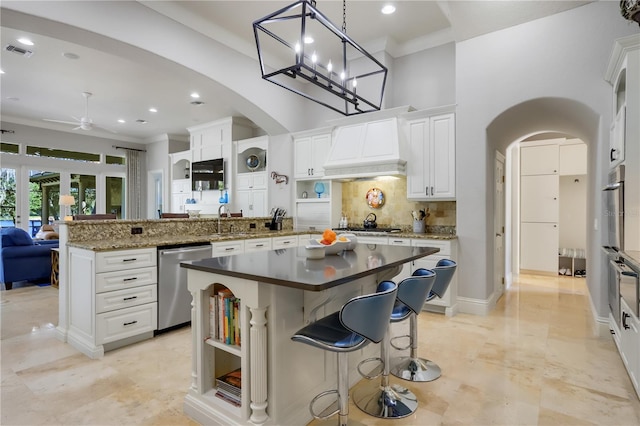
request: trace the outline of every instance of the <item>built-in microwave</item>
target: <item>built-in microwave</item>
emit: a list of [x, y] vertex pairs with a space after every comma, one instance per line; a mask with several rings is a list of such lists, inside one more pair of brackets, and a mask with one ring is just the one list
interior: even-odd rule
[[609, 173], [608, 182], [607, 186], [603, 190], [606, 195], [606, 204], [605, 215], [608, 232], [608, 246], [617, 251], [624, 251], [624, 182], [625, 170], [624, 165], [619, 165]]

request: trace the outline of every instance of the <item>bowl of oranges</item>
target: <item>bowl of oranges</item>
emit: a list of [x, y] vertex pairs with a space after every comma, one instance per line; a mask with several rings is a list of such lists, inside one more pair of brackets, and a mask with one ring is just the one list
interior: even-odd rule
[[325, 246], [325, 254], [335, 254], [341, 251], [348, 249], [352, 249], [351, 244], [351, 240], [344, 236], [338, 236], [333, 230], [329, 229], [325, 229], [322, 235], [322, 239], [314, 239], [310, 240], [310, 245], [316, 245]]

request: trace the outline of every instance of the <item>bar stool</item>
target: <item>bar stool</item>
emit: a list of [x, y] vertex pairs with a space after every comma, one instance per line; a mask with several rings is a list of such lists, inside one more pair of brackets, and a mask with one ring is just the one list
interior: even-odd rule
[[[423, 358], [419, 358], [417, 354], [418, 349], [417, 324], [417, 313], [410, 316], [410, 335], [406, 336], [399, 336], [393, 339], [409, 337], [410, 357], [395, 358], [390, 373], [399, 378], [410, 381], [419, 382], [425, 382], [435, 380], [441, 376], [441, 368], [436, 364], [430, 360]], [[413, 276], [429, 275], [434, 271], [436, 275], [434, 286], [424, 302], [430, 301], [436, 297], [442, 297], [446, 292], [457, 267], [456, 261], [448, 259], [441, 259], [432, 270], [420, 268], [413, 272]], [[401, 350], [409, 348], [407, 347], [402, 348], [396, 346], [391, 342], [393, 347]]]
[[[339, 311], [310, 324], [296, 332], [292, 337], [293, 341], [304, 343], [321, 349], [337, 353], [338, 389], [322, 392], [312, 399], [309, 406], [311, 415], [317, 419], [323, 420], [339, 413], [339, 426], [346, 426], [348, 421], [349, 376], [348, 363], [348, 353], [362, 348], [372, 342], [377, 343], [382, 340], [387, 330], [396, 297], [397, 287], [394, 282], [384, 282], [379, 285], [376, 293], [355, 297], [345, 303]], [[338, 400], [338, 408], [328, 414], [331, 406], [318, 415], [312, 407], [320, 398], [331, 394], [337, 394]]]
[[[358, 367], [360, 374], [369, 379], [373, 379], [381, 375], [370, 376], [361, 372], [360, 367], [369, 361], [380, 360], [383, 368], [381, 382], [367, 382], [357, 385], [353, 392], [353, 399], [356, 406], [363, 411], [372, 416], [389, 419], [402, 418], [410, 415], [417, 410], [417, 398], [411, 391], [398, 385], [391, 386], [389, 382], [390, 361], [389, 357], [390, 343], [390, 328], [389, 326], [380, 347], [381, 351], [380, 358], [372, 358], [363, 360]], [[421, 310], [425, 299], [432, 289], [436, 277], [435, 272], [411, 277], [402, 280], [398, 285], [398, 290], [393, 311], [390, 318], [390, 322], [396, 322], [401, 321]]]

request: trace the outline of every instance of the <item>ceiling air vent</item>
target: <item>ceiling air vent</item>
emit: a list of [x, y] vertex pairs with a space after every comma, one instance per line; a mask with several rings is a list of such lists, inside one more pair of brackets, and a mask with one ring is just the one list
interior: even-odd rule
[[5, 50], [11, 52], [27, 57], [27, 58], [32, 56], [33, 52], [33, 51], [28, 50], [11, 44], [8, 44], [5, 48]]

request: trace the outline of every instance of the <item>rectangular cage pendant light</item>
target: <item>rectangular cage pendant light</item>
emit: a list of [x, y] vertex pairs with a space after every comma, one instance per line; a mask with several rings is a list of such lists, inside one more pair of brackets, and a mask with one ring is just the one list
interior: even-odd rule
[[315, 7], [315, 1], [301, 0], [255, 21], [253, 26], [262, 78], [333, 110], [347, 116], [380, 110], [388, 71], [381, 63], [349, 37], [344, 30], [339, 29]]

